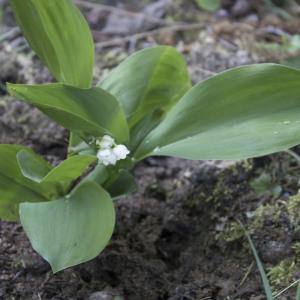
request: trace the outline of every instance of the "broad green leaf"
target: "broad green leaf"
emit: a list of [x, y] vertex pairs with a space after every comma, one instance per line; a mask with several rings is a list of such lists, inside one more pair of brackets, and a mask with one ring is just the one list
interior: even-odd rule
[[19, 217], [19, 213], [18, 212], [19, 208], [19, 204], [24, 201], [39, 202], [43, 201], [47, 201], [44, 195], [42, 195], [32, 187], [27, 186], [10, 178], [6, 176], [1, 172], [0, 175], [0, 219], [7, 221], [18, 221]]
[[84, 173], [92, 163], [96, 161], [96, 157], [94, 156], [81, 155], [77, 155], [68, 158], [50, 171], [40, 182], [44, 187], [49, 186], [49, 189], [53, 185], [57, 187], [63, 193], [67, 192], [69, 188], [71, 183], [76, 179], [83, 175]]
[[42, 203], [22, 203], [20, 206], [20, 219], [26, 233], [29, 238], [34, 249], [49, 262], [54, 273], [64, 269], [87, 261], [95, 257], [102, 251], [109, 241], [113, 232], [115, 221], [115, 212], [112, 200], [106, 191], [94, 182], [85, 182], [72, 192], [69, 196], [53, 201]]
[[221, 1], [219, 0], [195, 0], [197, 5], [202, 9], [213, 12], [214, 11], [215, 11], [221, 7]]
[[300, 142], [300, 71], [282, 66], [271, 64], [261, 64], [236, 68], [217, 75], [197, 85], [186, 94], [173, 108], [162, 122], [145, 139], [135, 155], [139, 159], [151, 155], [167, 155], [198, 160], [212, 159], [237, 160], [260, 156], [284, 150], [296, 145]]
[[18, 209], [19, 211], [19, 203], [24, 201], [31, 202], [40, 202], [49, 200], [49, 196], [48, 191], [42, 189], [35, 183], [22, 175], [17, 159], [17, 153], [21, 151], [31, 151], [27, 148], [16, 145], [8, 145], [2, 144], [0, 147], [0, 218], [4, 220], [13, 221], [18, 220], [19, 216]]
[[22, 150], [17, 153], [17, 160], [21, 171], [23, 176], [35, 182], [40, 184], [41, 189], [47, 190], [51, 193], [53, 197], [62, 196], [67, 192], [72, 182], [84, 174], [84, 173], [91, 164], [96, 161], [96, 156], [80, 155], [73, 156], [63, 161], [57, 166], [54, 168], [46, 161], [43, 158], [29, 150]]
[[82, 174], [87, 168], [91, 163], [95, 162], [96, 158], [95, 156], [79, 155], [75, 156], [73, 156], [67, 159], [62, 162], [56, 167], [51, 170], [43, 179], [41, 182], [54, 182], [58, 181], [61, 182], [67, 182], [75, 179], [82, 175]]
[[11, 3], [15, 18], [30, 46], [47, 66], [52, 74], [58, 81], [74, 86], [82, 88], [88, 88], [91, 86], [94, 60], [94, 46], [92, 36], [87, 23], [80, 12], [71, 0], [12, 0]]
[[61, 84], [31, 85], [8, 84], [9, 93], [37, 107], [52, 119], [81, 136], [89, 135], [98, 136], [102, 136], [106, 134], [110, 135], [116, 138], [120, 142], [127, 141], [129, 136], [127, 122], [118, 102], [114, 97], [100, 88], [81, 89]]
[[143, 50], [132, 55], [111, 72], [103, 81], [99, 83], [99, 86], [115, 96], [120, 102], [125, 112], [131, 128], [135, 125], [148, 114], [158, 110], [165, 112], [171, 108], [191, 86], [186, 64], [182, 56], [172, 47], [161, 46]]
[[34, 153], [31, 151], [26, 150], [22, 150], [17, 153], [16, 157], [19, 165], [19, 167], [24, 177], [26, 177], [36, 182], [39, 182], [51, 171], [52, 167], [48, 162], [38, 155]]

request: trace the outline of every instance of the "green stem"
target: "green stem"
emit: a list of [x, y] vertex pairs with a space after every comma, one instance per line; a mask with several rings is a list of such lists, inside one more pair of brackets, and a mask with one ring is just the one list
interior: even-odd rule
[[285, 150], [284, 152], [290, 155], [300, 164], [300, 156], [293, 151], [291, 150]]

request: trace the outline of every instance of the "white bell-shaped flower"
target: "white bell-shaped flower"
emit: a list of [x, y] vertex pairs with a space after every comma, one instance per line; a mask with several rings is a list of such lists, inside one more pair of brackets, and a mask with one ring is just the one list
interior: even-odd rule
[[115, 140], [111, 137], [107, 135], [106, 135], [102, 137], [102, 139], [97, 141], [96, 144], [100, 148], [97, 154], [97, 156], [98, 160], [106, 166], [111, 165], [115, 165], [119, 159], [120, 160], [125, 159], [130, 152], [125, 145], [119, 144], [121, 145], [116, 145]]
[[125, 159], [130, 152], [125, 145], [119, 144], [121, 145], [118, 145], [113, 148], [113, 152], [116, 156], [118, 160]]
[[111, 165], [115, 165], [118, 159], [117, 157], [111, 149], [103, 149], [98, 152], [97, 157], [101, 163], [102, 163], [106, 166]]

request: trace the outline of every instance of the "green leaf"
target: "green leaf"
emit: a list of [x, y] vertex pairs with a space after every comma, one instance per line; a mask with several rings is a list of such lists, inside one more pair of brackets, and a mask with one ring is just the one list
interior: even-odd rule
[[59, 81], [76, 87], [87, 88], [91, 87], [94, 59], [94, 46], [92, 36], [87, 23], [80, 12], [71, 0], [12, 0], [11, 3], [15, 18], [30, 46], [37, 54], [43, 62], [47, 66], [54, 77]]
[[52, 119], [81, 136], [86, 136], [90, 135], [97, 136], [102, 136], [106, 134], [110, 135], [116, 138], [120, 142], [127, 141], [129, 136], [127, 122], [118, 102], [112, 95], [99, 88], [81, 89], [60, 84], [30, 85], [8, 84], [8, 88], [11, 95], [15, 96], [37, 107]]
[[113, 232], [115, 221], [115, 212], [112, 200], [106, 191], [94, 182], [86, 182], [81, 185], [68, 196], [54, 201], [42, 203], [22, 203], [20, 206], [20, 214], [21, 222], [27, 235], [29, 238], [34, 249], [49, 262], [54, 273], [64, 269], [87, 261], [94, 258], [102, 251], [109, 241]]
[[26, 177], [36, 182], [39, 182], [51, 171], [52, 167], [48, 162], [38, 155], [26, 149], [27, 150], [22, 150], [17, 153], [16, 157], [21, 171], [24, 177]]
[[63, 195], [67, 193], [70, 186], [75, 180], [84, 174], [84, 173], [92, 163], [96, 161], [96, 156], [78, 155], [77, 156], [73, 156], [60, 163], [57, 167], [53, 168], [40, 182], [41, 186], [46, 188], [51, 189], [56, 191], [56, 195]]
[[197, 85], [186, 94], [173, 108], [166, 117], [147, 137], [134, 155], [139, 159], [151, 155], [167, 155], [180, 157], [188, 159], [211, 159], [236, 160], [265, 155], [284, 150], [296, 145], [300, 142], [300, 71], [275, 64], [261, 64], [236, 68], [217, 75]]
[[70, 157], [62, 162], [54, 168], [46, 161], [43, 158], [29, 150], [22, 150], [17, 153], [17, 160], [21, 171], [23, 176], [35, 182], [40, 184], [41, 189], [47, 190], [51, 193], [52, 197], [62, 196], [67, 192], [72, 182], [83, 174], [92, 163], [96, 161], [96, 156], [78, 155]]
[[87, 169], [89, 165], [96, 161], [96, 157], [94, 156], [81, 155], [78, 155], [70, 157], [62, 162], [56, 167], [51, 170], [43, 179], [41, 182], [43, 183], [52, 182], [57, 182], [66, 183], [71, 181], [77, 178], [82, 175], [83, 172]]
[[296, 298], [296, 300], [300, 300], [300, 282], [297, 287]]
[[239, 222], [243, 230], [251, 248], [251, 250], [255, 258], [257, 266], [259, 270], [262, 281], [266, 296], [267, 300], [274, 300], [271, 287], [268, 279], [263, 266], [257, 252], [255, 247], [250, 236], [245, 228], [241, 222]]
[[121, 196], [126, 195], [133, 192], [137, 190], [137, 185], [134, 178], [131, 173], [125, 170], [121, 170], [119, 175], [118, 177], [107, 189], [112, 198], [117, 198]]
[[150, 114], [145, 115], [143, 119], [131, 129], [130, 134], [130, 142], [129, 147], [132, 153], [134, 153], [136, 149], [139, 145], [145, 138], [161, 121], [164, 116], [158, 111], [154, 111], [153, 113], [148, 113]]
[[195, 0], [197, 5], [202, 9], [213, 12], [214, 11], [215, 11], [221, 7], [221, 1], [219, 0]]
[[17, 159], [17, 154], [21, 151], [31, 151], [27, 148], [16, 145], [8, 145], [2, 144], [0, 147], [0, 218], [9, 221], [17, 221], [19, 217], [19, 203], [24, 201], [33, 202], [49, 201], [49, 194], [47, 190], [43, 190], [39, 185], [24, 177], [19, 167]]
[[182, 56], [172, 47], [161, 46], [153, 48], [147, 49], [138, 52], [132, 55], [111, 72], [103, 81], [99, 83], [99, 86], [115, 96], [120, 102], [128, 119], [131, 128], [135, 125], [148, 114], [158, 110], [164, 112], [169, 110], [182, 96], [191, 86], [186, 64]]

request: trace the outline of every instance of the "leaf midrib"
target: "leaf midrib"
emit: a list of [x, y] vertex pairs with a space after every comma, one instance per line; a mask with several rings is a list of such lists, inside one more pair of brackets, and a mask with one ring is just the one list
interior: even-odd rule
[[40, 108], [40, 107], [43, 108], [60, 112], [63, 112], [72, 115], [72, 116], [80, 119], [84, 121], [90, 125], [94, 126], [102, 131], [111, 135], [113, 134], [108, 130], [97, 124], [93, 122], [91, 122], [85, 118], [72, 112], [68, 111], [64, 109], [52, 106], [43, 104], [37, 104], [30, 101], [30, 102], [26, 100], [23, 100], [23, 102], [28, 102], [37, 107]]

